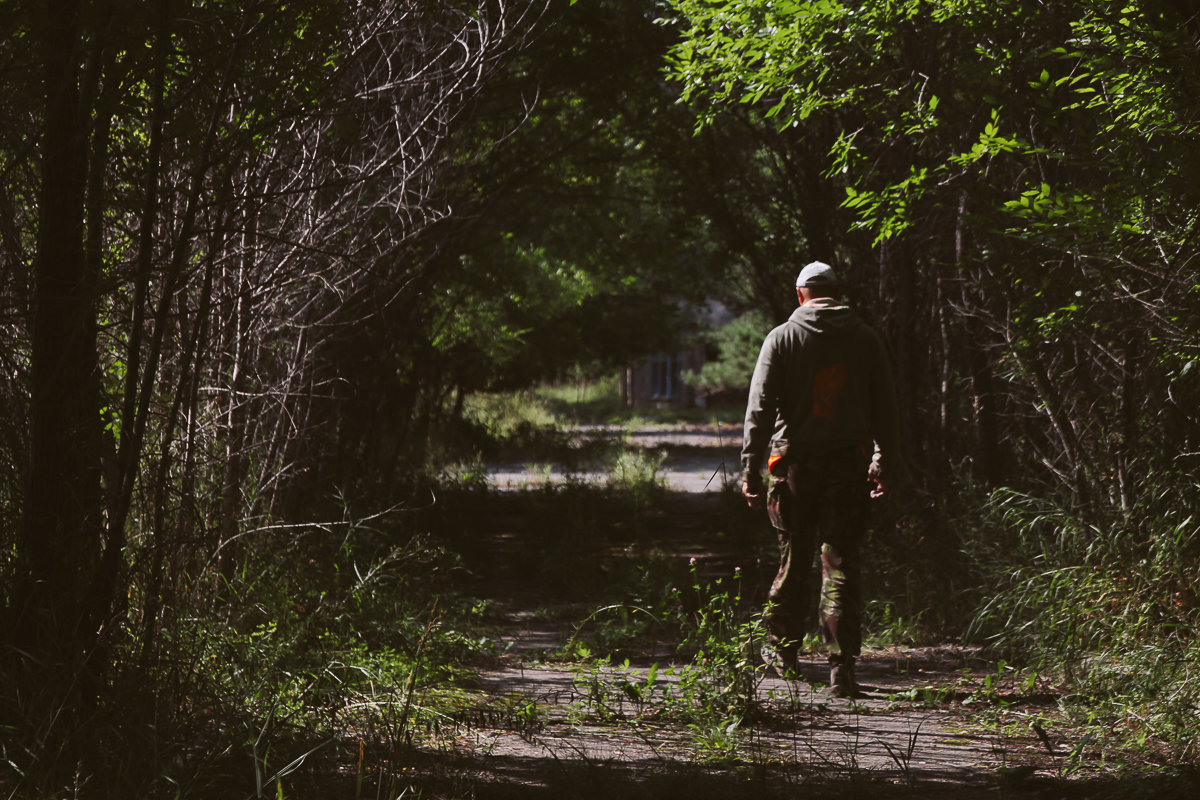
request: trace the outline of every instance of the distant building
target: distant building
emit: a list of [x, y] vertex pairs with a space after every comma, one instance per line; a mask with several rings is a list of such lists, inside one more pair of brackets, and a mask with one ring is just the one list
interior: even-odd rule
[[705, 360], [704, 347], [697, 344], [672, 352], [659, 353], [635, 365], [623, 369], [620, 378], [620, 396], [622, 405], [631, 408], [679, 408], [703, 405], [703, 398], [684, 379], [684, 372], [699, 370]]
[[[658, 353], [622, 370], [619, 383], [622, 406], [635, 409], [705, 407], [706, 396], [685, 380], [685, 373], [700, 371], [708, 356], [705, 345], [699, 341], [704, 337], [693, 337], [696, 341], [680, 343], [678, 349]], [[698, 328], [702, 331], [713, 330], [729, 322], [733, 315], [718, 301], [710, 301], [694, 310]]]

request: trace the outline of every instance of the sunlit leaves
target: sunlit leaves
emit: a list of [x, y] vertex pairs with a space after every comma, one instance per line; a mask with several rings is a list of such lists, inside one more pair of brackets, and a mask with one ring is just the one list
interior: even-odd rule
[[[1178, 150], [1196, 136], [1196, 112], [1187, 107], [1200, 78], [1188, 41], [1166, 10], [1152, 3], [1064, 3], [1051, 10], [1014, 2], [938, 0], [867, 4], [677, 0], [670, 4], [686, 27], [670, 66], [688, 99], [702, 106], [702, 123], [731, 103], [754, 103], [781, 127], [805, 126], [816, 113], [842, 128], [827, 161], [830, 176], [839, 176], [852, 190], [845, 205], [856, 212], [858, 225], [885, 239], [911, 227], [905, 216], [923, 185], [950, 187], [986, 176], [989, 181], [1022, 170], [1045, 171], [1055, 160], [1072, 169], [1085, 161], [1122, 163], [1140, 184], [1129, 188], [1144, 194], [1138, 149]], [[1047, 219], [1026, 212], [1052, 208], [1002, 194], [997, 211], [1014, 212], [1034, 227]], [[1112, 213], [1113, 207], [1075, 202], [1072, 213]], [[1128, 218], [1116, 222], [1121, 231], [1139, 231], [1143, 224]], [[1173, 172], [1179, 165], [1156, 158], [1156, 165]], [[993, 161], [1008, 158], [1008, 168], [997, 174]], [[996, 227], [1012, 231], [1011, 219]], [[927, 169], [927, 180], [914, 177]]]

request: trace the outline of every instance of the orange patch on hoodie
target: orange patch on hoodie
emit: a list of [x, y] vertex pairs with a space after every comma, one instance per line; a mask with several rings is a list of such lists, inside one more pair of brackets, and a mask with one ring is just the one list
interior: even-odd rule
[[823, 368], [817, 371], [814, 377], [812, 415], [819, 418], [833, 418], [837, 402], [843, 393], [849, 376], [849, 372], [844, 364], [838, 363]]

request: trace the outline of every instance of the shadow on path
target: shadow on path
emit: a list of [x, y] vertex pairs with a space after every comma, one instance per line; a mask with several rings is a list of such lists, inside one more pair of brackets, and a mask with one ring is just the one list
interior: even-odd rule
[[[472, 726], [452, 750], [422, 764], [421, 771], [431, 781], [473, 786], [473, 796], [526, 798], [807, 797], [1082, 797], [1124, 785], [1120, 779], [1099, 776], [1095, 754], [1064, 736], [1049, 739], [1033, 722], [1056, 715], [1055, 697], [1047, 692], [1022, 695], [1012, 686], [992, 687], [996, 666], [980, 662], [976, 651], [954, 646], [885, 650], [864, 655], [858, 676], [868, 691], [853, 701], [834, 698], [824, 683], [829, 674], [822, 656], [805, 657], [798, 681], [785, 681], [760, 670], [754, 682], [754, 714], [744, 719], [672, 719], [654, 699], [682, 680], [669, 642], [650, 643], [623, 668], [547, 663], [546, 659], [588, 624], [606, 624], [589, 616], [605, 602], [605, 581], [652, 558], [667, 559], [682, 573], [693, 560], [701, 576], [728, 576], [741, 567], [747, 609], [761, 603], [777, 559], [765, 522], [722, 484], [737, 471], [737, 444], [722, 434], [692, 430], [671, 437], [658, 430], [630, 433], [631, 446], [664, 449], [668, 492], [625, 515], [572, 501], [570, 484], [555, 489], [555, 471], [539, 473], [545, 480], [531, 491], [502, 491], [491, 495], [485, 534], [475, 540], [474, 589], [497, 608], [497, 634], [507, 650], [502, 665], [479, 673], [479, 686], [489, 696], [537, 706], [536, 724]], [[652, 690], [622, 699], [623, 686], [646, 685], [650, 663], [660, 665]], [[710, 740], [723, 732], [729, 739], [723, 760], [705, 761], [721, 751]], [[517, 474], [496, 468], [493, 480]], [[559, 558], [566, 574], [554, 571]]]

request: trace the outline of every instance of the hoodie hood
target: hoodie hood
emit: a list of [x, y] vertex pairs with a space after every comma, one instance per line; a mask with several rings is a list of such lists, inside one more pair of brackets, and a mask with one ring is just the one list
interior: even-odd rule
[[850, 331], [863, 323], [851, 307], [842, 300], [831, 298], [818, 298], [798, 307], [790, 316], [789, 321], [796, 323], [803, 329], [817, 333], [833, 333]]

